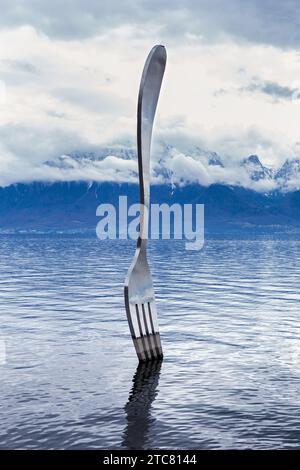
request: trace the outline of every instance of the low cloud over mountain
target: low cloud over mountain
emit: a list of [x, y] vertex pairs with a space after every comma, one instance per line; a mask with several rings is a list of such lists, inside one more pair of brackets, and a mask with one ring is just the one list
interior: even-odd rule
[[[152, 169], [152, 184], [168, 184], [180, 186], [191, 184], [197, 184], [207, 187], [214, 184], [218, 184], [241, 187], [267, 193], [277, 190], [285, 192], [300, 189], [300, 159], [288, 159], [281, 165], [276, 168], [263, 165], [258, 155], [252, 155], [238, 159], [221, 156], [217, 153], [204, 150], [198, 146], [192, 145], [184, 151], [176, 147], [162, 143], [156, 143], [153, 148]], [[47, 181], [85, 181], [129, 183], [134, 183], [138, 181], [138, 171], [135, 145], [128, 143], [95, 149], [85, 152], [75, 152], [44, 161], [31, 164], [16, 181], [15, 174], [9, 166], [2, 173], [0, 180], [0, 185], [4, 186], [18, 182]]]

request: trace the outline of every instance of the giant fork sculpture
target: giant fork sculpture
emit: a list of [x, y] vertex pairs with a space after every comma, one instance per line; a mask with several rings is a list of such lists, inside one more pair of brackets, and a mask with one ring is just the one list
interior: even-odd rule
[[157, 318], [153, 285], [146, 252], [147, 246], [149, 214], [150, 194], [150, 152], [153, 123], [158, 100], [166, 63], [166, 49], [159, 44], [151, 50], [145, 64], [141, 80], [138, 99], [137, 120], [137, 142], [139, 173], [140, 197], [141, 208], [140, 217], [140, 231], [135, 255], [126, 277], [124, 291], [126, 311], [130, 330], [138, 358], [142, 362], [163, 357]]

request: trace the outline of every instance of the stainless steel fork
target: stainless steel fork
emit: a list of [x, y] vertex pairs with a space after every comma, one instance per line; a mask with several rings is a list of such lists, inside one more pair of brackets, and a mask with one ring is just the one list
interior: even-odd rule
[[140, 211], [140, 231], [135, 255], [126, 277], [124, 291], [126, 311], [130, 330], [138, 357], [141, 362], [159, 358], [163, 356], [158, 324], [153, 285], [146, 254], [148, 233], [150, 194], [150, 152], [153, 123], [158, 100], [166, 63], [166, 51], [164, 46], [157, 45], [150, 51], [144, 67], [139, 90], [137, 116], [137, 143], [141, 210]]

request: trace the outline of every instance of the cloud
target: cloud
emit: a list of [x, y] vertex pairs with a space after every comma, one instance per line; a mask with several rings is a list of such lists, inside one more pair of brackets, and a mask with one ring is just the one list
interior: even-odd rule
[[269, 81], [263, 81], [255, 80], [247, 86], [240, 89], [241, 91], [254, 92], [260, 92], [269, 96], [275, 99], [292, 100], [298, 100], [300, 97], [300, 88], [294, 88], [287, 86], [283, 86], [275, 82]]
[[[69, 135], [69, 139], [57, 129], [46, 134], [41, 129], [37, 129], [35, 134], [28, 130], [19, 128], [14, 131], [15, 138], [14, 142], [6, 138], [10, 134], [9, 129], [1, 129], [0, 138], [1, 142], [7, 141], [5, 147], [2, 142], [0, 149], [0, 155], [5, 155], [1, 165], [0, 186], [5, 186], [17, 182], [43, 181], [47, 182], [58, 181], [104, 181], [138, 183], [138, 169], [135, 144], [127, 141], [111, 147], [102, 148], [89, 146], [73, 135]], [[196, 146], [189, 139], [189, 149], [185, 151], [181, 150], [177, 147], [156, 141], [153, 146], [151, 166], [152, 172], [151, 182], [158, 184], [164, 183], [181, 185], [196, 183], [206, 186], [217, 183], [244, 187], [262, 192], [271, 191], [277, 188], [280, 182], [266, 178], [258, 181], [253, 180], [248, 167], [243, 164], [243, 159], [225, 157], [208, 151]], [[29, 155], [25, 151], [23, 141], [30, 138], [35, 152]], [[86, 149], [81, 152], [77, 150], [69, 154], [63, 154], [63, 149], [73, 147]], [[287, 183], [286, 190], [294, 188], [298, 181], [290, 178]], [[188, 147], [179, 138], [177, 142], [182, 149]], [[39, 154], [43, 156], [42, 162]]]
[[[294, 2], [274, 2], [271, 11], [269, 2], [229, 0], [226, 4], [217, 0], [175, 1], [170, 12], [170, 2], [159, 0], [135, 2], [127, 0], [123, 2], [67, 1], [63, 9], [60, 2], [39, 2], [28, 0], [13, 2], [3, 1], [0, 22], [0, 81], [5, 82], [0, 102], [0, 164], [1, 184], [33, 178], [92, 177], [103, 179], [106, 171], [107, 178], [135, 177], [132, 168], [119, 172], [111, 159], [101, 166], [86, 164], [61, 171], [44, 163], [61, 156], [97, 152], [108, 146], [126, 145], [136, 140], [136, 103], [140, 77], [147, 53], [155, 43], [166, 42], [168, 58], [154, 129], [153, 162], [158, 168], [163, 156], [154, 150], [163, 142], [175, 148], [178, 154], [165, 163], [165, 168], [177, 177], [189, 180], [195, 176], [205, 184], [209, 181], [243, 182], [248, 185], [247, 175], [236, 173], [232, 165], [230, 171], [208, 167], [193, 158], [193, 147], [216, 151], [229, 161], [235, 162], [252, 153], [257, 153], [264, 163], [278, 166], [287, 158], [294, 158], [299, 152], [299, 84], [295, 78], [300, 76], [300, 65], [295, 24], [298, 8]], [[289, 37], [286, 22], [294, 14], [289, 26]]]
[[298, 47], [300, 43], [300, 33], [298, 19], [300, 6], [298, 0], [288, 0], [284, 2], [280, 0], [228, 0], [224, 9], [224, 0], [172, 0], [172, 9], [168, 0], [141, 0], [137, 2], [130, 0], [113, 0], [100, 2], [96, 0], [65, 0], [63, 9], [60, 0], [52, 0], [51, 2], [31, 0], [18, 0], [14, 2], [7, 0], [2, 0], [0, 23], [3, 28], [11, 28], [29, 25], [53, 38], [68, 39], [79, 39], [96, 36], [114, 28], [119, 28], [125, 25], [136, 25], [140, 28], [150, 25], [159, 30], [162, 39], [179, 43], [184, 39], [190, 39], [196, 37], [201, 37], [210, 42], [219, 41], [225, 36], [254, 43], [269, 44], [281, 47]]
[[54, 158], [71, 150], [75, 150], [79, 148], [86, 148], [87, 151], [94, 148], [86, 141], [80, 135], [53, 127], [47, 130], [44, 126], [40, 126], [11, 124], [0, 126], [0, 140], [2, 144], [2, 152], [4, 147], [8, 154], [14, 154], [20, 161], [35, 162], [39, 162]]
[[8, 124], [0, 127], [0, 186], [6, 186], [12, 183], [39, 180], [45, 181], [52, 180], [62, 180], [65, 173], [57, 169], [55, 171], [44, 163], [48, 160], [55, 160], [57, 156], [70, 151], [70, 149], [86, 148], [91, 151], [95, 150], [93, 146], [78, 135], [74, 133], [55, 127], [48, 129], [41, 126], [32, 126], [16, 124]]
[[106, 90], [104, 91], [97, 91], [79, 88], [58, 88], [51, 91], [51, 94], [61, 100], [72, 104], [81, 108], [86, 108], [87, 110], [101, 114], [116, 112], [126, 114], [126, 109], [130, 108], [130, 101], [123, 99], [117, 95], [115, 95]]
[[[240, 186], [262, 192], [270, 191], [274, 190], [278, 186], [276, 181], [267, 178], [259, 180], [253, 180], [251, 172], [243, 163], [243, 159], [225, 158], [213, 152], [207, 151], [198, 147], [191, 148], [187, 154], [174, 147], [162, 147], [158, 153], [159, 156], [153, 164], [154, 182], [156, 177], [159, 182], [171, 182], [175, 184], [183, 185], [191, 183], [197, 183], [204, 186], [208, 186], [212, 184], [223, 184], [236, 186]], [[157, 176], [161, 174], [165, 175], [162, 179]]]
[[37, 74], [38, 72], [37, 68], [31, 63], [24, 60], [18, 59], [14, 60], [6, 59], [1, 63], [5, 66], [16, 71], [19, 71], [32, 74]]

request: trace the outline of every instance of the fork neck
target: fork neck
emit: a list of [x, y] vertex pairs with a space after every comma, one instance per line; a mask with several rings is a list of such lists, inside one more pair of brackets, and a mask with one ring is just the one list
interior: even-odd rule
[[137, 144], [139, 171], [140, 197], [141, 208], [140, 223], [140, 237], [143, 242], [148, 239], [149, 210], [150, 202], [150, 154], [153, 124], [160, 90], [166, 62], [166, 52], [163, 46], [159, 45], [153, 47], [148, 56], [143, 71], [140, 86], [138, 99], [137, 120]]
[[138, 119], [137, 145], [138, 153], [139, 175], [140, 199], [141, 208], [140, 209], [140, 237], [143, 241], [143, 245], [146, 246], [146, 241], [148, 237], [149, 214], [150, 200], [150, 152], [152, 129], [149, 129], [149, 122], [145, 119]]

